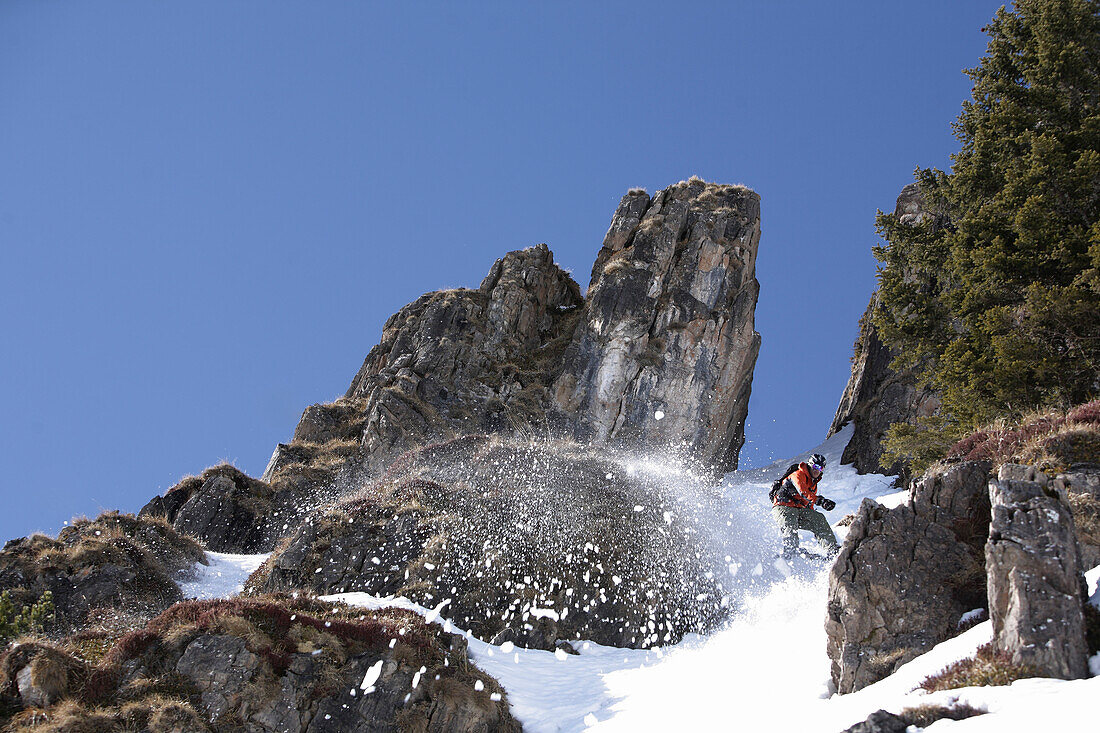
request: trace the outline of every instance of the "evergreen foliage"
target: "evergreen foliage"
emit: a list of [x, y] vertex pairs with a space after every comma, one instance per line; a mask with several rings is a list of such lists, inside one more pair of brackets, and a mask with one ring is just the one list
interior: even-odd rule
[[891, 429], [892, 449], [934, 451], [975, 426], [1041, 406], [1082, 403], [1100, 391], [1100, 0], [1018, 0], [1011, 12], [1001, 8], [984, 30], [990, 36], [986, 54], [969, 74], [974, 87], [953, 127], [961, 146], [949, 174], [931, 168], [915, 173], [926, 208], [932, 213], [917, 223], [879, 212], [876, 226], [885, 243], [874, 250], [879, 266], [880, 304], [872, 318], [883, 340], [899, 354], [896, 367], [911, 367], [943, 397], [939, 423]]
[[9, 590], [0, 594], [0, 647], [12, 639], [25, 634], [43, 632], [48, 624], [54, 620], [54, 607], [52, 593], [47, 590], [42, 595], [34, 604], [24, 607], [17, 611]]

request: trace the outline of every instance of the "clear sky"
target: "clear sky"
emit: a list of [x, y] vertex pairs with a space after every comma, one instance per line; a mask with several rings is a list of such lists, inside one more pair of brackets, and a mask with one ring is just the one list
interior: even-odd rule
[[0, 539], [57, 528], [68, 518], [109, 508], [133, 511], [183, 477], [224, 459], [258, 476], [277, 442], [288, 440], [304, 406], [341, 396], [390, 314], [422, 293], [445, 287], [476, 287], [496, 257], [544, 241], [583, 286], [618, 200], [632, 186], [655, 191], [690, 176], [751, 186], [763, 197], [756, 326], [762, 338], [741, 465], [759, 465], [814, 446], [823, 439], [846, 382], [857, 322], [874, 288], [874, 211], [889, 210], [916, 166], [949, 166], [951, 123], [970, 88], [961, 68], [975, 65], [986, 45], [981, 29], [1001, 3], [973, 0], [826, 2], [300, 2], [3, 0], [0, 7], [0, 485]]

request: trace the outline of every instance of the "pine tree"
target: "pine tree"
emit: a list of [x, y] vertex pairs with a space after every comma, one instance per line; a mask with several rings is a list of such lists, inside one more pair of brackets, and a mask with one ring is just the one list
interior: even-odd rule
[[951, 173], [923, 169], [916, 174], [926, 206], [942, 215], [917, 223], [900, 223], [893, 214], [878, 214], [877, 225], [885, 244], [874, 249], [879, 262], [880, 306], [873, 319], [882, 337], [899, 355], [899, 364], [912, 367], [943, 396], [943, 430], [955, 431], [1040, 406], [1082, 402], [1100, 392], [1100, 0], [1018, 0], [1011, 12], [1001, 8], [984, 31], [989, 35], [987, 54], [968, 72], [974, 87], [953, 127], [962, 148], [953, 157]]

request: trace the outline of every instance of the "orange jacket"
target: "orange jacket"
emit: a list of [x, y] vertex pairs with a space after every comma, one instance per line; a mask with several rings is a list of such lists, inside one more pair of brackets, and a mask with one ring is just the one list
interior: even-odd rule
[[[784, 482], [784, 486], [776, 497], [775, 505], [802, 508], [808, 507], [813, 508], [817, 501], [817, 487], [821, 477], [815, 480], [812, 476], [811, 469], [807, 463], [802, 462], [796, 471], [789, 476]], [[797, 491], [797, 496], [785, 485], [789, 482]]]

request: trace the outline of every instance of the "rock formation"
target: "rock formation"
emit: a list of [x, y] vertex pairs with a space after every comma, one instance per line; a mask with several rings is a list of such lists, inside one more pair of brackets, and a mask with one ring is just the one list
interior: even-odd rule
[[1028, 666], [1039, 676], [1073, 679], [1088, 677], [1088, 672], [1083, 610], [1086, 593], [1072, 515], [1063, 495], [1049, 484], [1046, 475], [1023, 466], [1006, 465], [1001, 468], [998, 479], [989, 485], [992, 507], [992, 520], [986, 552], [990, 609], [996, 648], [1008, 654], [1014, 663]]
[[681, 449], [722, 473], [735, 468], [744, 437], [744, 420], [760, 338], [752, 324], [759, 287], [754, 274], [759, 235], [759, 196], [743, 187], [715, 187], [695, 181], [659, 192], [652, 200], [643, 192], [629, 193], [621, 202], [594, 265], [583, 317], [564, 358], [564, 370], [554, 383], [555, 408], [571, 418], [575, 437], [583, 441]]
[[[743, 187], [708, 184], [694, 178], [660, 191], [652, 198], [637, 190], [624, 196], [597, 257], [587, 299], [544, 244], [510, 253], [495, 263], [480, 287], [427, 293], [392, 316], [342, 399], [306, 409], [290, 443], [279, 445], [260, 481], [230, 475], [201, 477], [210, 485], [180, 485], [146, 507], [205, 538], [212, 550], [268, 550], [302, 523], [298, 507], [328, 503], [377, 477], [403, 452], [468, 433], [547, 439], [566, 437], [596, 446], [667, 451], [695, 461], [715, 475], [736, 467], [759, 340], [753, 326], [758, 287], [754, 269], [759, 236], [759, 196]], [[236, 498], [220, 505], [216, 497], [225, 492]]]
[[[891, 365], [897, 355], [881, 341], [871, 320], [878, 301], [876, 292], [872, 297], [866, 311], [859, 321], [860, 329], [852, 360], [852, 374], [843, 394], [828, 435], [832, 436], [851, 421], [855, 424], [854, 433], [842, 456], [842, 462], [854, 465], [859, 473], [885, 473], [899, 476], [899, 483], [904, 484], [909, 479], [907, 467], [899, 461], [888, 467], [881, 467], [882, 452], [881, 443], [889, 426], [933, 415], [939, 409], [939, 397], [932, 391], [919, 385], [914, 369], [895, 370]], [[901, 223], [942, 225], [943, 217], [928, 209], [922, 198], [917, 183], [911, 183], [903, 189], [897, 200], [895, 215]]]
[[197, 539], [213, 551], [243, 553], [258, 552], [272, 543], [273, 520], [293, 511], [289, 506], [282, 507], [282, 512], [276, 510], [276, 492], [270, 484], [251, 478], [231, 465], [220, 465], [209, 469], [200, 476], [186, 478], [171, 488], [161, 497], [154, 497], [138, 514], [144, 517], [163, 517], [179, 531]]
[[609, 455], [559, 441], [551, 447], [484, 436], [467, 436], [405, 454], [380, 480], [303, 525], [250, 580], [251, 591], [306, 590], [317, 594], [354, 591], [407, 597], [429, 608], [445, 603], [448, 619], [486, 640], [496, 637], [524, 646], [554, 649], [558, 641], [583, 638], [614, 646], [645, 647], [678, 641], [686, 632], [707, 630], [722, 615], [724, 592], [717, 578], [726, 567], [714, 538], [716, 525], [725, 531], [724, 515], [702, 478], [626, 464]]
[[141, 629], [120, 638], [98, 663], [89, 663], [57, 647], [38, 642], [18, 644], [0, 659], [0, 696], [5, 710], [15, 709], [51, 722], [56, 730], [245, 731], [259, 733], [274, 731], [314, 732], [364, 730], [479, 731], [519, 731], [503, 691], [496, 682], [469, 663], [464, 637], [446, 633], [412, 612], [395, 609], [371, 611], [280, 595], [248, 600], [192, 601], [176, 605]]
[[583, 303], [577, 283], [554, 263], [552, 254], [545, 244], [509, 254], [495, 263], [478, 290], [457, 290], [426, 294], [387, 321], [381, 343], [370, 352], [344, 398], [362, 401], [364, 418], [360, 438], [365, 455], [379, 465], [416, 446], [456, 433], [511, 430], [512, 425], [530, 425], [539, 421], [548, 396], [549, 373], [557, 368], [564, 341], [570, 336]]
[[855, 691], [890, 674], [898, 667], [953, 635], [963, 614], [985, 604], [983, 548], [986, 540], [990, 514], [987, 483], [991, 465], [987, 462], [966, 462], [932, 470], [913, 485], [909, 504], [890, 509], [864, 499], [831, 572], [826, 626], [833, 681], [840, 693]]
[[178, 533], [165, 523], [111, 512], [102, 515], [94, 521], [78, 520], [61, 531], [56, 539], [39, 534], [8, 541], [0, 552], [0, 591], [9, 591], [16, 607], [32, 605], [48, 590], [52, 595], [56, 618], [55, 630], [66, 630], [103, 624], [113, 625], [125, 619], [148, 618], [182, 598], [177, 582], [183, 574], [192, 572], [196, 563], [205, 562], [205, 553], [196, 542]]

